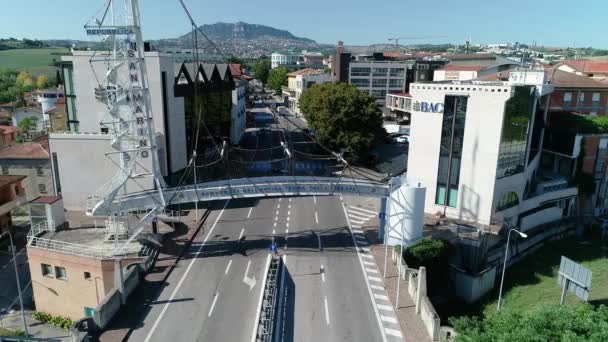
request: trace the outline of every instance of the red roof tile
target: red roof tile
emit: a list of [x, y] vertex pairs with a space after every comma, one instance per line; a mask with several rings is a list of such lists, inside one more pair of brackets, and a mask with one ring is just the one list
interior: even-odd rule
[[1, 187], [20, 181], [26, 178], [26, 176], [20, 175], [0, 175], [0, 187]]
[[[43, 146], [44, 142], [38, 142], [32, 141], [12, 146], [0, 151], [0, 159], [48, 159], [49, 155], [48, 150]], [[48, 147], [48, 139], [46, 142]]]
[[564, 61], [563, 64], [567, 65], [578, 71], [586, 73], [608, 73], [608, 62], [593, 61], [584, 59], [580, 60], [572, 60]]
[[310, 75], [323, 74], [324, 72], [323, 70], [311, 68], [307, 68], [300, 70], [289, 73], [288, 72], [288, 77], [295, 77], [299, 75]]
[[62, 196], [41, 196], [31, 201], [31, 203], [38, 204], [51, 204], [56, 202], [61, 199], [62, 199]]

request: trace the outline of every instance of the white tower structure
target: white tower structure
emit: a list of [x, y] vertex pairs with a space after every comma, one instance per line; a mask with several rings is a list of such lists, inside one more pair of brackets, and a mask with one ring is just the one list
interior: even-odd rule
[[144, 57], [144, 44], [142, 38], [138, 0], [108, 0], [97, 16], [85, 25], [87, 35], [98, 36], [111, 49], [108, 53], [96, 52], [90, 60], [98, 85], [95, 90], [96, 99], [107, 106], [107, 114], [100, 124], [112, 136], [111, 143], [112, 150], [106, 154], [117, 166], [117, 174], [88, 198], [86, 211], [90, 214], [99, 209], [112, 213], [109, 222], [114, 222], [115, 227], [124, 226], [116, 223], [116, 218], [126, 214], [113, 202], [122, 194], [135, 190], [158, 189], [160, 201], [154, 211], [162, 210], [165, 206], [162, 190], [164, 183], [161, 174], [151, 111], [150, 97]]

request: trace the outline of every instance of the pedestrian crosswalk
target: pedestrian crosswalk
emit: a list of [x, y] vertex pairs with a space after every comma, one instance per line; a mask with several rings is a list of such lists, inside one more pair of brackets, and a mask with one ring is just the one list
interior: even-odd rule
[[378, 319], [387, 341], [404, 341], [403, 336], [400, 329], [400, 325], [385, 288], [383, 276], [379, 271], [373, 255], [369, 246], [369, 242], [362, 227], [371, 219], [378, 216], [378, 212], [373, 209], [359, 206], [348, 206], [345, 211], [347, 215], [350, 228], [354, 238], [353, 240], [358, 251], [363, 270], [372, 295], [372, 300], [376, 309], [379, 314]]

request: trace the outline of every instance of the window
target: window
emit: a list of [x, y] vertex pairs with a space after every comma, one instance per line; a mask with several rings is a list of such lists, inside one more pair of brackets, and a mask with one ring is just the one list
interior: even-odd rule
[[506, 192], [502, 197], [498, 203], [496, 209], [497, 212], [500, 211], [513, 207], [519, 204], [519, 200], [517, 194], [514, 192]]
[[91, 273], [89, 272], [84, 272], [84, 279], [86, 280], [90, 280], [91, 278]]
[[351, 67], [351, 76], [369, 76], [371, 71], [371, 68], [367, 67], [368, 68], [362, 67]]
[[36, 167], [36, 170], [37, 176], [44, 176], [44, 171], [42, 167]]
[[566, 110], [572, 107], [572, 93], [570, 92], [566, 92], [564, 93], [563, 102], [563, 108]]
[[109, 132], [109, 128], [105, 127], [101, 127], [103, 128], [100, 128], [100, 132], [103, 134], [108, 134]]
[[41, 264], [42, 274], [43, 276], [48, 277], [53, 277], [53, 273], [52, 266], [47, 264], [43, 264], [45, 263]]
[[43, 194], [47, 193], [46, 186], [45, 184], [38, 184], [38, 188], [39, 192]]
[[386, 87], [387, 81], [387, 79], [373, 79], [372, 82], [372, 86], [375, 87]]
[[373, 74], [379, 76], [386, 76], [386, 75], [388, 72], [388, 68], [373, 68]]
[[427, 64], [417, 64], [416, 67], [417, 69], [422, 70], [429, 70], [429, 65]]
[[501, 139], [498, 158], [497, 178], [514, 175], [523, 172], [525, 168], [525, 159], [528, 146], [528, 139], [535, 97], [531, 86], [520, 86], [515, 88], [514, 96], [506, 102]]
[[597, 112], [599, 111], [600, 107], [600, 93], [593, 93], [592, 96], [592, 101], [591, 108], [592, 106], [592, 111]]
[[405, 74], [405, 69], [403, 68], [392, 68], [391, 67], [389, 76], [394, 77], [403, 77]]
[[387, 93], [386, 90], [372, 90], [371, 93], [371, 95], [379, 99], [381, 98], [385, 98]]
[[355, 85], [357, 87], [369, 87], [369, 79], [364, 79], [352, 78], [351, 80], [351, 84]]
[[402, 79], [390, 79], [389, 82], [389, 87], [394, 88], [403, 88], [404, 84], [404, 80]]
[[2, 174], [6, 175], [9, 174], [9, 166], [3, 165], [2, 166]]
[[465, 96], [446, 96], [444, 101], [445, 105], [442, 124], [440, 147], [439, 165], [437, 179], [436, 199], [435, 203], [441, 205], [446, 205], [452, 207], [456, 207], [457, 203], [460, 169], [460, 165], [462, 154], [467, 105], [468, 98]]
[[67, 280], [67, 274], [65, 268], [63, 267], [56, 266], [55, 269], [55, 276], [58, 280], [59, 279]]

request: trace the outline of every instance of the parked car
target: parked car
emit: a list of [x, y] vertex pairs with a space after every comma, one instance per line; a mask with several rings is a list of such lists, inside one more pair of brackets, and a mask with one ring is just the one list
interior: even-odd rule
[[395, 140], [398, 143], [406, 144], [409, 143], [409, 136], [407, 135], [403, 135], [396, 137]]

